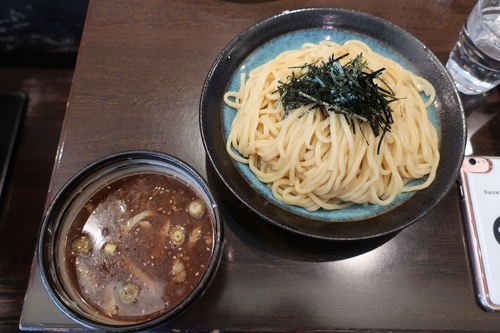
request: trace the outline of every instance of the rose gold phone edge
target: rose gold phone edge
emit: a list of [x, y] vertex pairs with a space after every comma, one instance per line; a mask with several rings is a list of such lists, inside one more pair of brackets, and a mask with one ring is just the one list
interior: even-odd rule
[[[488, 311], [500, 311], [500, 304], [496, 304], [491, 301], [489, 294], [488, 286], [485, 275], [485, 271], [482, 259], [481, 250], [479, 242], [475, 216], [474, 215], [474, 208], [471, 201], [471, 189], [467, 180], [467, 171], [462, 163], [462, 166], [460, 172], [459, 183], [462, 206], [467, 232], [468, 233], [467, 237], [469, 245], [469, 251], [471, 258], [476, 289], [479, 302], [484, 309]], [[484, 158], [488, 159], [499, 157], [481, 156], [467, 156], [466, 158]], [[465, 158], [463, 163], [467, 160]]]

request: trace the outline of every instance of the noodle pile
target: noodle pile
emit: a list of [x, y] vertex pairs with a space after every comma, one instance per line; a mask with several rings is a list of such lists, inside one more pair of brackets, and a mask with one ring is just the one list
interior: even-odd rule
[[[250, 72], [247, 79], [242, 75], [239, 92], [227, 92], [224, 97], [225, 103], [237, 110], [227, 141], [226, 150], [234, 160], [247, 164], [258, 179], [270, 187], [275, 198], [287, 204], [303, 207], [309, 211], [342, 209], [353, 204], [390, 204], [400, 193], [418, 190], [428, 187], [434, 179], [439, 161], [438, 138], [436, 130], [428, 119], [426, 107], [433, 103], [435, 96], [434, 88], [428, 81], [411, 73], [392, 60], [375, 53], [364, 43], [352, 40], [340, 45], [326, 40], [317, 44], [305, 43], [300, 50], [285, 51], [274, 59]], [[323, 112], [318, 108], [306, 112], [311, 106], [305, 106], [292, 110], [284, 117], [284, 111], [277, 88], [298, 67], [346, 53], [350, 54], [344, 61], [361, 54], [370, 69], [386, 68], [380, 77], [394, 92], [399, 101], [391, 103], [393, 122], [391, 131], [382, 136], [375, 136], [367, 123], [355, 121], [353, 130], [343, 114]], [[405, 186], [409, 181], [423, 178], [413, 186]], [[429, 98], [424, 102], [419, 93], [423, 93]]]

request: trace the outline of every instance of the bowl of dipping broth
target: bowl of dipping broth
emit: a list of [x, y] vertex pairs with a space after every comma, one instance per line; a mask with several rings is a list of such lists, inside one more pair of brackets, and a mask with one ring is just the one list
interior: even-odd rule
[[75, 321], [89, 328], [114, 332], [145, 330], [165, 324], [179, 317], [202, 295], [213, 279], [218, 268], [223, 249], [222, 221], [216, 199], [201, 176], [189, 166], [178, 159], [161, 153], [146, 151], [131, 151], [108, 156], [93, 163], [79, 172], [68, 181], [54, 199], [46, 212], [39, 235], [37, 250], [37, 261], [42, 282], [51, 299], [62, 312]]

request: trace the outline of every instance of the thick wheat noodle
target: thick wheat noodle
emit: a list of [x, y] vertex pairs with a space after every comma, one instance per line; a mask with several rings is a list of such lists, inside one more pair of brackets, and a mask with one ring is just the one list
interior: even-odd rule
[[[247, 164], [259, 180], [268, 184], [277, 199], [287, 204], [299, 206], [311, 211], [321, 208], [328, 210], [341, 209], [356, 203], [389, 204], [401, 193], [423, 189], [429, 186], [434, 179], [439, 161], [438, 138], [436, 130], [428, 118], [426, 108], [434, 102], [435, 94], [433, 86], [426, 80], [413, 74], [394, 61], [375, 53], [361, 41], [348, 41], [343, 46], [326, 40], [317, 44], [305, 43], [300, 50], [285, 51], [274, 59], [250, 72], [247, 80], [242, 74], [239, 92], [227, 92], [224, 97], [225, 103], [237, 110], [227, 141], [227, 151], [234, 160]], [[285, 82], [295, 69], [291, 68], [322, 60], [326, 61], [333, 55], [338, 56], [347, 53], [351, 59], [360, 54], [371, 69], [386, 68], [381, 77], [394, 91], [398, 101], [391, 103], [394, 122], [391, 129], [383, 138], [379, 151], [377, 151], [382, 136], [375, 137], [367, 123], [354, 122], [355, 132], [343, 115], [332, 113], [325, 116], [319, 108], [304, 114], [309, 105], [293, 110], [285, 118], [283, 106], [279, 102], [279, 93], [275, 92], [280, 81]], [[420, 178], [424, 180], [413, 186], [404, 186], [411, 180]], [[422, 100], [420, 93], [427, 95], [427, 101]]]

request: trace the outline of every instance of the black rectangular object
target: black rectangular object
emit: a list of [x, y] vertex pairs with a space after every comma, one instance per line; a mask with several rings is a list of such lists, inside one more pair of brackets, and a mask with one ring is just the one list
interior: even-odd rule
[[2, 197], [3, 191], [7, 176], [11, 158], [13, 153], [17, 137], [22, 122], [27, 101], [27, 96], [21, 92], [11, 92], [7, 93], [0, 93], [0, 173], [0, 198]]

